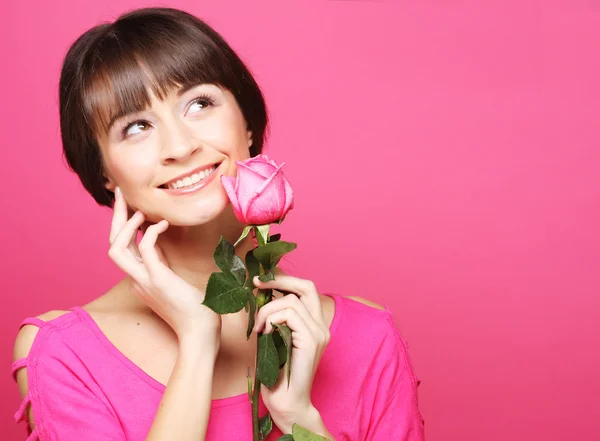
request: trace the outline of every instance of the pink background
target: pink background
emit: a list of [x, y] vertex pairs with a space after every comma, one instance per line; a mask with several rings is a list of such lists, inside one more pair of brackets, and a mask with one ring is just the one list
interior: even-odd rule
[[[285, 171], [296, 192], [296, 207], [279, 230], [299, 247], [289, 258], [295, 276], [312, 279], [321, 291], [357, 295], [391, 306], [410, 348], [415, 370], [421, 379], [420, 400], [428, 441], [502, 440], [555, 441], [600, 439], [599, 337], [600, 225], [599, 141], [600, 91], [600, 6], [593, 0], [494, 2], [449, 0], [315, 1], [191, 1], [161, 2], [199, 15], [221, 32], [252, 69], [265, 92], [272, 119], [272, 135], [266, 151], [277, 161], [286, 161]], [[2, 17], [2, 162], [2, 319], [0, 323], [0, 375], [2, 440], [25, 440], [25, 428], [11, 421], [19, 403], [18, 390], [9, 375], [13, 342], [21, 318], [85, 303], [104, 292], [123, 275], [107, 257], [110, 211], [98, 208], [62, 162], [57, 111], [57, 84], [61, 61], [69, 44], [83, 31], [130, 8], [157, 4], [118, 0], [91, 2], [64, 0], [57, 2], [5, 2]]]

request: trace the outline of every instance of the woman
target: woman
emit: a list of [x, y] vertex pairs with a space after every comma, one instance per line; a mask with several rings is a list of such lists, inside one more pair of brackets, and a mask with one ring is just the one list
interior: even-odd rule
[[[416, 381], [404, 343], [388, 309], [363, 299], [319, 294], [312, 282], [281, 273], [274, 282], [254, 282], [257, 287], [291, 291], [294, 295], [278, 297], [261, 309], [252, 338], [246, 340], [247, 312], [220, 316], [201, 304], [209, 275], [217, 270], [212, 255], [221, 235], [234, 243], [245, 227], [235, 217], [219, 177], [236, 175], [236, 162], [261, 154], [268, 121], [264, 98], [252, 75], [222, 37], [200, 20], [182, 11], [164, 8], [148, 8], [127, 13], [113, 23], [99, 25], [84, 33], [67, 52], [60, 78], [60, 119], [64, 152], [69, 165], [98, 204], [113, 208], [109, 256], [127, 275], [110, 290], [85, 306], [51, 312], [23, 321], [16, 341], [13, 371], [24, 399], [15, 419], [29, 421], [30, 440], [148, 440], [249, 440], [252, 433], [250, 404], [247, 389], [247, 373], [255, 364], [257, 332], [271, 332], [271, 323], [286, 323], [293, 331], [294, 353], [290, 388], [282, 379], [271, 389], [262, 386], [259, 416], [270, 412], [275, 426], [267, 440], [275, 440], [297, 423], [331, 440], [422, 440], [424, 425], [417, 406]], [[235, 248], [241, 258], [257, 244], [250, 235]], [[144, 235], [136, 246], [137, 231]]]

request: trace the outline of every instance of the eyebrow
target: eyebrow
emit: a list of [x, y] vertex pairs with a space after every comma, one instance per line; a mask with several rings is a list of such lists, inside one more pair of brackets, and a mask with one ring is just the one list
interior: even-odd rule
[[180, 97], [187, 92], [192, 89], [203, 85], [207, 85], [210, 83], [200, 83], [196, 84], [189, 84], [185, 86], [180, 88], [177, 93], [177, 96]]
[[[110, 120], [107, 127], [107, 133], [111, 130], [116, 121], [128, 115], [132, 115], [140, 112], [145, 109], [138, 110], [140, 111], [126, 112], [122, 111], [118, 113], [113, 115]], [[210, 85], [213, 83], [201, 83], [193, 84], [193, 83], [179, 88], [177, 92], [177, 97], [179, 98], [183, 95], [190, 90], [203, 85]]]
[[120, 112], [116, 114], [110, 119], [110, 120], [107, 127], [107, 133], [111, 131], [112, 128], [116, 121], [130, 114], [136, 113], [134, 112]]

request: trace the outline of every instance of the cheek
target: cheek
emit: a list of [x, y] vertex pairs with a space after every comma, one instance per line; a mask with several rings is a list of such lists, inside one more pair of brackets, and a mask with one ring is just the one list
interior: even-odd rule
[[238, 130], [232, 131], [230, 143], [231, 147], [231, 155], [234, 156], [238, 160], [242, 161], [246, 159], [250, 158], [250, 147], [248, 143], [247, 133], [244, 126], [241, 126], [238, 122], [237, 129]]
[[131, 151], [118, 155], [111, 158], [110, 167], [116, 180], [123, 186], [138, 186], [147, 182], [152, 179], [155, 168], [156, 160], [149, 150], [145, 150], [143, 155], [139, 150], [132, 149]]
[[207, 125], [203, 127], [199, 135], [201, 140], [204, 140], [226, 155], [239, 160], [247, 159], [249, 156], [249, 150], [245, 120], [239, 109], [232, 105], [221, 107], [220, 112], [212, 118], [206, 120]]
[[214, 148], [224, 154], [230, 156], [238, 158], [244, 155], [243, 150], [247, 150], [242, 131], [235, 120], [227, 118], [220, 118], [218, 122], [213, 120], [211, 125], [202, 128], [198, 133], [198, 142]]

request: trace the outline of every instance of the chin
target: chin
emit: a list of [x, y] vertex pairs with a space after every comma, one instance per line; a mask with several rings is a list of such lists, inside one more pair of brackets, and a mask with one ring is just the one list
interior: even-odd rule
[[227, 196], [223, 189], [223, 197], [215, 198], [208, 198], [180, 205], [175, 212], [163, 213], [163, 218], [168, 220], [170, 225], [175, 226], [193, 226], [205, 224], [212, 222], [222, 217], [227, 211], [229, 203]]

